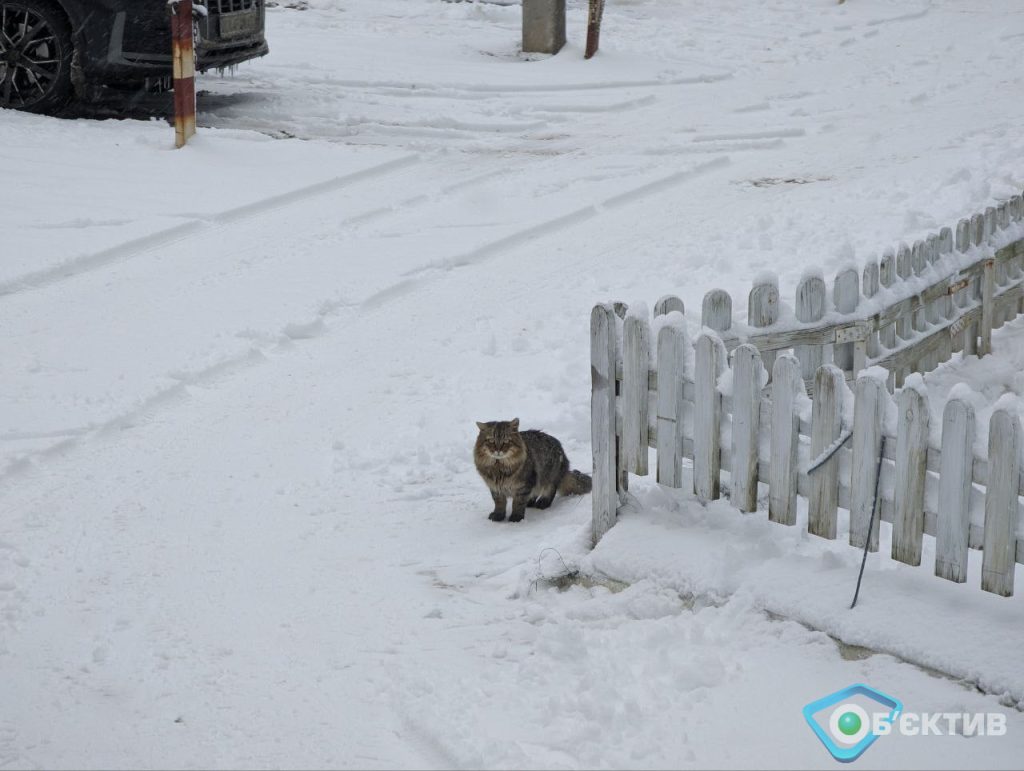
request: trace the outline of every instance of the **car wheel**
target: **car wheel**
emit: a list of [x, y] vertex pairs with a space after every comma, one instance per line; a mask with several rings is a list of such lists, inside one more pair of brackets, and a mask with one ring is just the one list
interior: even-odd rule
[[60, 11], [52, 5], [41, 0], [0, 0], [0, 108], [11, 108], [43, 113], [56, 113], [65, 105], [72, 95], [71, 65], [74, 51], [69, 25]]

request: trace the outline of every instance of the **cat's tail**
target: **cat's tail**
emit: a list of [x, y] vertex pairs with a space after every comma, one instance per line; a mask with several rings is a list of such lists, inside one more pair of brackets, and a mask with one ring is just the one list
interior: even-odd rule
[[590, 476], [576, 470], [571, 470], [565, 474], [559, 485], [558, 491], [562, 496], [571, 495], [582, 495], [590, 492], [592, 488], [592, 481]]

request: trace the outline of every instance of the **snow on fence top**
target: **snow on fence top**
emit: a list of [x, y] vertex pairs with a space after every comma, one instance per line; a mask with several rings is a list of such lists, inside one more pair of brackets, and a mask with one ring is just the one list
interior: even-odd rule
[[[957, 582], [966, 582], [968, 549], [983, 549], [982, 589], [1005, 596], [1012, 595], [1015, 563], [1024, 564], [1024, 533], [1019, 532], [1024, 484], [1022, 427], [1012, 407], [998, 403], [987, 428], [987, 457], [976, 456], [977, 428], [973, 406], [956, 388], [944, 408], [941, 431], [931, 430], [927, 394], [919, 377], [911, 379], [894, 398], [889, 392], [912, 372], [932, 369], [958, 351], [983, 354], [991, 350], [991, 330], [1024, 311], [1024, 203], [1019, 195], [1001, 204], [928, 238], [885, 253], [880, 261], [841, 271], [834, 279], [831, 313], [822, 276], [808, 273], [796, 287], [793, 318], [781, 314], [777, 283], [768, 276], [757, 279], [750, 293], [747, 325], [732, 321], [732, 297], [720, 289], [706, 293], [702, 309], [703, 333], [691, 344], [682, 317], [683, 301], [669, 295], [655, 303], [654, 336], [646, 309], [629, 309], [622, 303], [595, 306], [591, 326], [594, 543], [613, 525], [631, 473], [648, 474], [648, 448], [657, 448], [657, 482], [674, 488], [683, 486], [683, 458], [692, 461], [692, 487], [702, 502], [720, 497], [723, 471], [729, 472], [729, 498], [742, 512], [756, 511], [759, 483], [768, 484], [768, 518], [780, 524], [795, 525], [797, 495], [808, 500], [808, 532], [835, 540], [840, 506], [850, 511], [849, 543], [878, 550], [878, 530], [870, 527], [880, 469], [878, 515], [893, 526], [892, 559], [919, 566], [924, 534], [935, 537], [935, 575]], [[808, 461], [841, 444], [835, 456], [808, 474]]]

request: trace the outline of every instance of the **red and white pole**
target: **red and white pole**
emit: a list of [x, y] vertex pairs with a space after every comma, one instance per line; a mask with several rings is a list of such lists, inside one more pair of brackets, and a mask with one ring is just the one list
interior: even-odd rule
[[193, 34], [193, 0], [178, 0], [171, 3], [174, 110], [176, 148], [182, 148], [196, 131], [195, 60]]

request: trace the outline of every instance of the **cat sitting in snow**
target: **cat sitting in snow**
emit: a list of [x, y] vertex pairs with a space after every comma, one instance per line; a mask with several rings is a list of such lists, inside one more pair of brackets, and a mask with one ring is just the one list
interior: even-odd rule
[[479, 433], [474, 450], [474, 459], [477, 470], [490, 490], [495, 507], [488, 519], [497, 522], [505, 520], [508, 497], [512, 498], [511, 522], [522, 521], [527, 507], [545, 509], [550, 506], [557, 492], [562, 495], [580, 495], [590, 492], [592, 484], [590, 476], [570, 469], [569, 461], [559, 441], [546, 433], [535, 430], [519, 431], [519, 420], [478, 423]]

